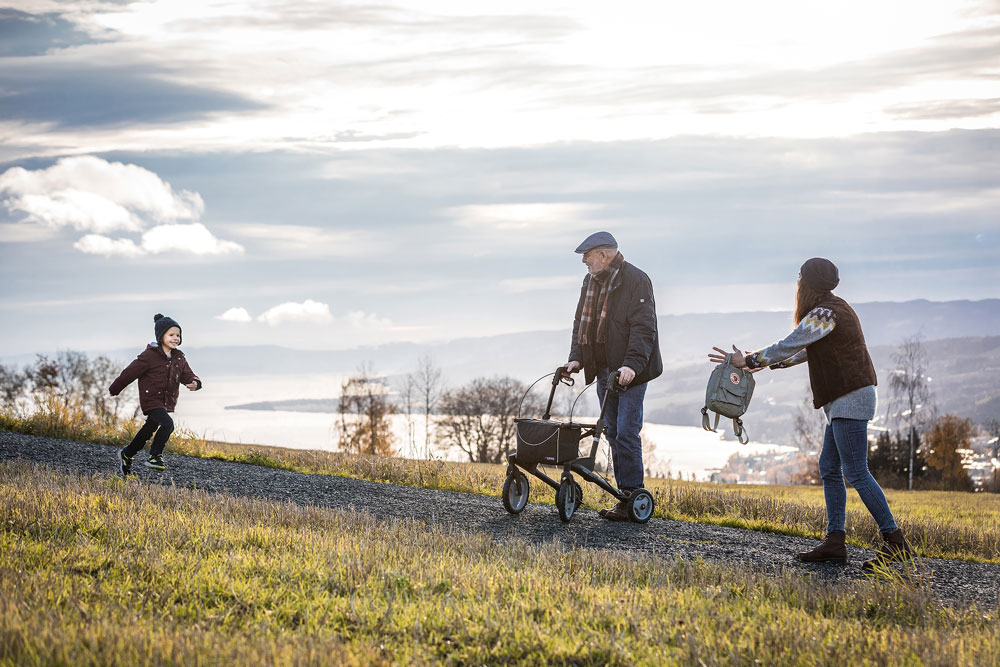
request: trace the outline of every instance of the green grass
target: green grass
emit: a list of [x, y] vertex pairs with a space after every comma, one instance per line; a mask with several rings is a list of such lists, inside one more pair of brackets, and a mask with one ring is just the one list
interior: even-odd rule
[[[312, 473], [352, 477], [409, 486], [498, 496], [506, 473], [503, 465], [413, 460], [207, 441], [189, 432], [174, 432], [167, 452]], [[646, 483], [656, 499], [656, 517], [759, 530], [788, 535], [820, 538], [825, 534], [826, 518], [822, 488], [814, 487], [725, 485], [649, 478]], [[1000, 494], [888, 490], [886, 494], [897, 521], [919, 553], [924, 556], [1000, 563]], [[52, 410], [22, 417], [0, 413], [0, 429], [124, 446], [140, 424], [128, 421], [114, 428], [96, 426], [77, 412]], [[880, 541], [875, 524], [853, 490], [848, 489], [847, 542], [858, 546], [875, 547]], [[610, 497], [594, 485], [584, 484], [584, 507], [594, 509], [608, 506]], [[555, 499], [551, 488], [531, 478], [531, 501], [549, 503]]]
[[798, 574], [769, 577], [738, 568], [531, 544], [514, 539], [498, 543], [487, 536], [410, 521], [378, 521], [366, 515], [243, 499], [117, 479], [111, 475], [73, 476], [21, 463], [3, 463], [0, 472], [0, 664], [499, 664], [754, 664], [999, 664], [1000, 622], [995, 611], [953, 610], [934, 605], [920, 576], [907, 580], [884, 577], [833, 587]]

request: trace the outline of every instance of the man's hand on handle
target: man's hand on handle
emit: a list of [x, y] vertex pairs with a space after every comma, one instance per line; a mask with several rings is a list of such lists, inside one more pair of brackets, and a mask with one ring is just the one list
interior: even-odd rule
[[[619, 379], [618, 381], [621, 386], [626, 386], [630, 384], [635, 377], [635, 371], [631, 368], [627, 366], [623, 366], [618, 370], [619, 374]], [[563, 367], [566, 373], [570, 374], [578, 372], [581, 370], [582, 366], [580, 362], [575, 360], [566, 363]]]

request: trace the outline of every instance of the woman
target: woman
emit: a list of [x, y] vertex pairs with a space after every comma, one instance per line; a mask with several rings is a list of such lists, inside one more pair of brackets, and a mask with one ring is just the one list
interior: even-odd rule
[[[902, 560], [910, 556], [911, 551], [888, 506], [884, 493], [867, 468], [867, 425], [876, 412], [876, 375], [856, 313], [846, 301], [831, 294], [839, 282], [839, 270], [830, 260], [812, 257], [801, 266], [794, 317], [796, 328], [786, 338], [760, 351], [744, 356], [734, 344], [731, 364], [755, 372], [764, 368], [780, 369], [807, 361], [815, 408], [824, 408], [828, 421], [819, 461], [828, 519], [827, 536], [823, 543], [811, 551], [796, 554], [801, 561], [847, 563], [845, 541], [846, 497], [845, 477], [855, 489], [877, 523], [886, 544], [876, 560], [864, 562], [863, 569], [872, 569], [878, 561]], [[726, 352], [716, 346], [708, 358], [715, 363], [725, 362]]]

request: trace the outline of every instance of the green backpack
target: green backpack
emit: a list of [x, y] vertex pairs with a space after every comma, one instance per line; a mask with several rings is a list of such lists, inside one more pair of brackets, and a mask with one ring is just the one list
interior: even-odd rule
[[[746, 412], [753, 393], [755, 382], [752, 374], [731, 364], [732, 354], [726, 356], [726, 361], [716, 366], [708, 382], [705, 405], [701, 410], [702, 416], [703, 428], [708, 431], [716, 432], [721, 416], [733, 419], [734, 433], [741, 444], [747, 444], [749, 439], [740, 417]], [[708, 411], [716, 412], [714, 425], [710, 427]]]

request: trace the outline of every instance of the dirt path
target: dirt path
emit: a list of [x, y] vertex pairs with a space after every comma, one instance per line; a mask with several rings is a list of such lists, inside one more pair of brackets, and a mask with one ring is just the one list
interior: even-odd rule
[[[159, 472], [142, 467], [143, 453], [136, 460], [135, 472], [140, 480], [213, 492], [365, 512], [374, 516], [413, 519], [489, 534], [497, 540], [515, 536], [532, 542], [558, 541], [568, 548], [585, 547], [651, 554], [664, 558], [682, 558], [745, 564], [757, 571], [775, 572], [790, 570], [831, 582], [861, 580], [860, 562], [874, 555], [869, 550], [849, 546], [849, 566], [805, 565], [793, 559], [795, 552], [813, 548], [815, 541], [748, 530], [654, 518], [646, 525], [607, 522], [591, 510], [580, 510], [569, 524], [560, 521], [554, 506], [530, 504], [522, 514], [513, 517], [504, 510], [499, 497], [422, 489], [323, 475], [313, 475], [242, 464], [173, 455], [165, 457], [169, 469]], [[23, 435], [0, 431], [0, 462], [22, 460], [45, 464], [67, 472], [82, 474], [115, 474], [118, 449], [108, 446]], [[1000, 602], [1000, 565], [925, 558], [934, 597], [943, 604], [963, 606], [973, 602], [982, 610], [996, 608]]]

